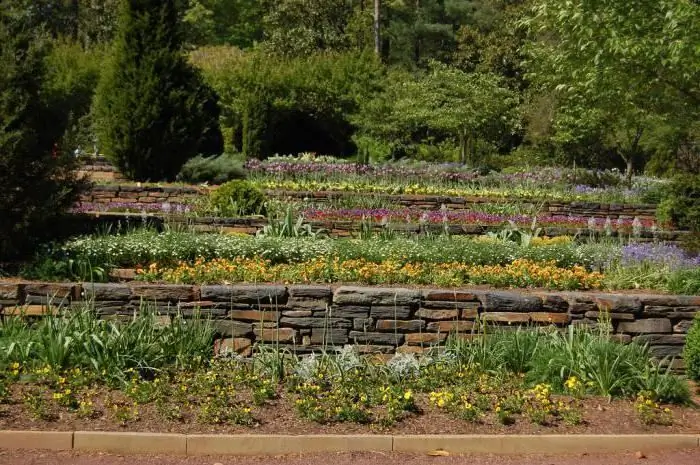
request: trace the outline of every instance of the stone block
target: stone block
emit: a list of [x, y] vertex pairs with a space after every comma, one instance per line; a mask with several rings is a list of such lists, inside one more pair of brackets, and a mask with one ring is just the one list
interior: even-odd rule
[[679, 345], [653, 345], [649, 347], [651, 355], [657, 358], [676, 357], [681, 357], [683, 350], [683, 346]]
[[348, 319], [336, 318], [310, 318], [306, 317], [302, 318], [281, 317], [280, 323], [284, 326], [296, 328], [322, 328], [326, 327], [331, 328], [349, 328], [352, 326], [352, 322]]
[[291, 308], [300, 309], [304, 309], [314, 311], [326, 311], [329, 307], [329, 300], [307, 299], [302, 299], [290, 297], [287, 301], [287, 306]]
[[693, 323], [693, 320], [687, 319], [689, 320], [682, 320], [677, 322], [673, 327], [673, 332], [676, 333], [682, 333], [684, 334], [688, 332]]
[[215, 285], [211, 286], [201, 286], [201, 295], [202, 299], [220, 302], [255, 304], [268, 304], [273, 305], [278, 304], [285, 304], [287, 300], [287, 292], [286, 287], [277, 285], [242, 285], [230, 286]]
[[235, 353], [247, 358], [252, 355], [252, 341], [248, 338], [226, 338], [226, 339], [215, 340], [214, 353], [219, 354]]
[[354, 318], [353, 321], [353, 329], [359, 331], [365, 331], [369, 330], [374, 329], [374, 324], [375, 320], [372, 318]]
[[377, 331], [391, 331], [395, 330], [400, 331], [419, 331], [425, 327], [425, 322], [421, 320], [377, 320], [375, 327]]
[[476, 312], [480, 309], [481, 305], [478, 301], [474, 302], [470, 301], [466, 302], [459, 301], [455, 302], [439, 301], [424, 301], [419, 305], [423, 308], [430, 309], [462, 309]]
[[187, 309], [209, 309], [217, 307], [216, 303], [212, 301], [205, 301], [197, 300], [199, 301], [185, 302], [178, 302], [177, 308], [182, 310]]
[[403, 344], [406, 335], [402, 334], [386, 333], [372, 332], [350, 331], [349, 335], [351, 339], [353, 339], [355, 343], [362, 344], [369, 344], [390, 345], [397, 346]]
[[146, 301], [153, 302], [169, 302], [190, 301], [197, 300], [196, 294], [194, 286], [187, 285], [167, 284], [131, 284], [130, 287], [132, 296], [136, 298], [140, 298]]
[[646, 306], [641, 314], [648, 316], [653, 316], [673, 318], [675, 317], [680, 318], [693, 318], [695, 314], [700, 313], [700, 307], [692, 306], [677, 306], [673, 307], [665, 306]]
[[416, 313], [416, 317], [423, 318], [429, 320], [449, 320], [458, 319], [460, 315], [460, 311], [457, 309], [443, 309], [439, 310], [435, 309], [420, 308]]
[[617, 331], [624, 333], [669, 333], [674, 332], [670, 320], [663, 318], [649, 318], [647, 319], [642, 319], [632, 322], [622, 322], [618, 324]]
[[471, 331], [477, 327], [474, 321], [458, 320], [460, 321], [444, 321], [432, 322], [427, 325], [427, 331], [436, 332], [442, 332], [446, 333], [453, 332], [460, 332]]
[[421, 292], [413, 289], [395, 288], [378, 288], [347, 286], [343, 286], [336, 290], [333, 297], [333, 303], [340, 305], [346, 304], [355, 305], [406, 306], [417, 306], [421, 299]]
[[428, 345], [437, 344], [441, 343], [445, 341], [447, 337], [447, 333], [413, 333], [409, 334], [406, 334], [406, 344], [411, 345]]
[[571, 316], [565, 313], [541, 312], [532, 312], [529, 314], [532, 322], [538, 323], [557, 324], [568, 324], [571, 320]]
[[503, 312], [486, 312], [481, 315], [481, 320], [486, 322], [490, 322], [509, 323], [507, 324], [516, 323], [521, 324], [530, 322], [530, 317], [529, 313]]
[[326, 328], [311, 328], [310, 344], [319, 344], [317, 345], [331, 344], [335, 345], [348, 343], [348, 329]]
[[424, 353], [426, 349], [424, 347], [417, 345], [403, 345], [396, 348], [396, 353], [403, 354], [414, 354], [419, 355]]
[[311, 317], [314, 313], [310, 310], [287, 310], [282, 312], [283, 317], [296, 318]]
[[22, 305], [24, 306], [8, 307], [4, 307], [2, 311], [2, 315], [6, 315], [23, 316], [32, 317], [50, 315], [48, 314], [54, 315], [58, 314], [57, 308], [53, 306], [52, 307], [48, 307], [44, 305]]
[[479, 302], [478, 298], [474, 293], [465, 291], [453, 291], [437, 289], [432, 290], [424, 290], [422, 294], [425, 301], [455, 302]]
[[332, 296], [332, 289], [328, 286], [300, 285], [295, 285], [288, 288], [289, 297], [293, 299], [301, 298], [306, 299], [315, 299], [329, 301]]
[[28, 296], [36, 296], [47, 297], [50, 299], [60, 300], [65, 298], [68, 299], [76, 299], [80, 297], [81, 290], [81, 286], [70, 283], [28, 283], [24, 285], [24, 293]]
[[399, 305], [395, 306], [378, 306], [372, 305], [370, 309], [370, 316], [380, 319], [406, 319], [410, 318], [413, 311], [412, 307], [404, 305], [402, 306]]
[[333, 316], [341, 318], [357, 318], [368, 317], [370, 312], [370, 306], [343, 305], [341, 306], [333, 305], [330, 309]]
[[569, 302], [569, 314], [584, 314], [590, 311], [598, 311], [598, 307], [593, 303], [581, 302]]
[[0, 300], [11, 300], [15, 301], [20, 299], [22, 294], [21, 290], [23, 285], [11, 283], [0, 283]]
[[478, 295], [481, 301], [482, 307], [486, 312], [535, 312], [542, 309], [542, 301], [536, 296], [526, 295], [514, 292], [488, 291], [484, 292], [480, 291]]
[[96, 301], [128, 301], [132, 298], [129, 286], [124, 284], [106, 283], [92, 283], [90, 284], [84, 284], [84, 293], [86, 299], [92, 299]]
[[291, 328], [277, 328], [275, 329], [256, 329], [255, 332], [256, 339], [265, 342], [271, 342], [290, 343], [295, 342], [298, 338], [295, 330]]
[[592, 299], [600, 311], [606, 311], [612, 313], [639, 313], [642, 309], [642, 305], [640, 299], [632, 295], [612, 294], [593, 294]]
[[241, 337], [251, 335], [253, 330], [252, 324], [228, 320], [213, 320], [212, 323], [214, 329], [217, 334], [227, 337]]
[[249, 321], [271, 321], [275, 322], [279, 320], [280, 312], [276, 311], [269, 311], [247, 310], [231, 310], [228, 314], [229, 317], [234, 320]]
[[590, 311], [585, 312], [585, 317], [590, 319], [597, 320], [601, 318], [608, 318], [614, 321], [635, 321], [635, 316], [631, 313], [614, 313], [608, 312]]
[[33, 305], [40, 305], [56, 307], [65, 307], [71, 305], [71, 299], [68, 297], [48, 296], [34, 295], [27, 295], [24, 300], [26, 304]]
[[634, 337], [634, 340], [642, 344], [655, 345], [678, 345], [682, 346], [685, 344], [686, 334], [645, 334]]
[[543, 293], [539, 294], [535, 294], [542, 300], [542, 310], [548, 312], [561, 313], [569, 311], [569, 303], [567, 299], [560, 294], [548, 293]]

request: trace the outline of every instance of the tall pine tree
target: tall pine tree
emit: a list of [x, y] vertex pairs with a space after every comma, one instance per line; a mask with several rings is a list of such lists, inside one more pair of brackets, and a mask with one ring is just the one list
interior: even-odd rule
[[0, 187], [0, 260], [17, 257], [45, 232], [51, 229], [47, 227], [62, 212], [71, 206], [86, 183], [75, 176], [75, 162], [69, 147], [64, 151], [60, 141], [68, 121], [67, 111], [45, 88], [45, 59], [49, 45], [40, 19], [31, 7], [31, 1], [0, 0]]
[[125, 175], [134, 180], [173, 180], [183, 164], [190, 158], [198, 154], [212, 155], [223, 152], [223, 140], [218, 123], [219, 112], [216, 95], [203, 81], [198, 71], [189, 64], [183, 51], [178, 6], [181, 2], [174, 0], [124, 0], [120, 14], [117, 34], [110, 65], [102, 77], [98, 87], [94, 104], [95, 125], [100, 147]]

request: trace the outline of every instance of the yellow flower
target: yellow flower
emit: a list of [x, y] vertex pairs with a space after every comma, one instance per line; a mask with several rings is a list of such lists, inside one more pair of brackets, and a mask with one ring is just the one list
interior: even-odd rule
[[410, 400], [413, 396], [413, 394], [411, 390], [409, 390], [404, 393], [403, 398], [406, 400]]

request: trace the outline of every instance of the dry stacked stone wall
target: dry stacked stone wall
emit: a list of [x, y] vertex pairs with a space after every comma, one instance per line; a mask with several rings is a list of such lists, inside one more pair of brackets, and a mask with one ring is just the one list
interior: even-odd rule
[[[101, 203], [117, 203], [124, 202], [149, 204], [156, 203], [182, 203], [206, 194], [207, 189], [198, 187], [148, 186], [110, 184], [106, 185], [97, 185], [82, 197], [82, 202]], [[637, 217], [641, 220], [655, 218], [656, 206], [651, 204], [610, 204], [591, 202], [558, 202], [548, 201], [540, 205], [542, 215], [554, 215], [605, 218], [609, 217], [613, 220], [618, 218], [631, 219]], [[450, 209], [470, 209], [475, 205], [487, 203], [504, 203], [510, 200], [478, 197], [451, 197], [427, 195], [386, 195], [382, 197], [402, 206], [437, 210], [443, 205]], [[340, 192], [324, 192], [268, 191], [268, 195], [281, 198], [307, 199], [322, 202], [349, 194]], [[518, 199], [518, 203], [527, 203], [527, 200]]]
[[[249, 356], [255, 343], [276, 343], [300, 353], [354, 344], [361, 352], [386, 354], [397, 352], [420, 353], [430, 347], [444, 343], [450, 333], [466, 338], [473, 337], [482, 324], [512, 327], [519, 325], [554, 325], [561, 328], [571, 325], [595, 326], [603, 315], [611, 319], [616, 339], [624, 343], [634, 340], [649, 344], [655, 357], [680, 357], [687, 332], [700, 308], [700, 296], [478, 290], [416, 289], [342, 286], [224, 285], [207, 285], [203, 286], [143, 284], [0, 283], [0, 311], [2, 315], [23, 314], [28, 317], [39, 317], [50, 311], [65, 311], [82, 306], [87, 299], [93, 302], [95, 311], [104, 318], [130, 318], [145, 304], [159, 311], [164, 324], [176, 313], [189, 317], [198, 314], [212, 319], [217, 333], [216, 348], [234, 351]], [[682, 361], [674, 360], [675, 367], [682, 368]]]

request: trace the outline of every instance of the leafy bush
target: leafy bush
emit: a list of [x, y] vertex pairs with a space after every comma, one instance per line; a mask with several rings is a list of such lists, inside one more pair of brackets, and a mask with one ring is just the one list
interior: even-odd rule
[[210, 195], [210, 206], [221, 216], [233, 217], [237, 216], [256, 214], [265, 214], [266, 210], [266, 197], [263, 192], [247, 181], [235, 180], [226, 183], [214, 190]]
[[235, 154], [225, 153], [218, 156], [207, 157], [199, 155], [185, 163], [177, 177], [177, 180], [189, 183], [202, 183], [207, 182], [213, 184], [220, 184], [237, 179], [244, 179], [246, 175], [241, 157]]
[[199, 72], [188, 63], [182, 48], [178, 4], [175, 0], [162, 1], [158, 0], [140, 1], [131, 0], [122, 2], [119, 29], [110, 61], [100, 79], [93, 108], [98, 136], [105, 153], [128, 178], [141, 181], [173, 180], [184, 163], [197, 154], [209, 155], [223, 153], [223, 141], [218, 122], [219, 112], [216, 95], [203, 81]]
[[622, 181], [622, 177], [617, 173], [610, 171], [593, 170], [583, 169], [575, 169], [567, 177], [569, 182], [573, 185], [584, 185], [592, 187], [601, 187], [601, 188], [620, 185]]
[[194, 64], [201, 68], [207, 80], [221, 97], [222, 125], [226, 134], [226, 148], [242, 152], [249, 158], [265, 158], [276, 153], [291, 153], [312, 152], [348, 156], [356, 150], [351, 138], [353, 129], [351, 119], [362, 101], [371, 99], [382, 79], [383, 67], [374, 54], [357, 52], [341, 53], [319, 53], [301, 57], [288, 58], [271, 55], [258, 51], [243, 52], [231, 47], [203, 47], [194, 52], [191, 57]]
[[688, 377], [696, 381], [700, 381], [700, 317], [696, 317], [687, 335], [683, 355], [685, 362]]
[[0, 12], [0, 61], [2, 69], [0, 76], [0, 187], [0, 259], [13, 258], [31, 248], [33, 240], [47, 235], [49, 225], [71, 206], [88, 184], [75, 175], [76, 162], [70, 151], [61, 146], [60, 141], [68, 122], [69, 115], [59, 91], [54, 91], [47, 83], [46, 57], [50, 50], [48, 39], [43, 36], [33, 12], [13, 6], [10, 2], [3, 2]]
[[657, 210], [657, 215], [660, 222], [665, 223], [671, 223], [680, 228], [689, 230], [695, 232], [700, 232], [700, 175], [693, 175], [687, 174], [677, 176], [667, 185], [664, 193], [664, 197]]

